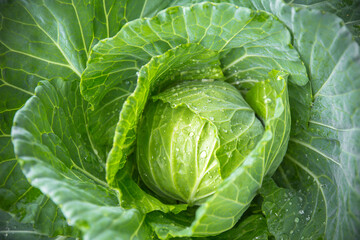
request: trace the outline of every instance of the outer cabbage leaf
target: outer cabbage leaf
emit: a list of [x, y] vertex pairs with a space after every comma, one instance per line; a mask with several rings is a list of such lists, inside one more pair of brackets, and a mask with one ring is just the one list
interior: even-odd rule
[[[31, 97], [38, 82], [42, 80], [49, 80], [56, 77], [62, 77], [69, 80], [78, 79], [85, 67], [88, 56], [93, 45], [101, 39], [113, 36], [128, 21], [140, 16], [148, 17], [164, 7], [170, 1], [123, 1], [101, 0], [80, 1], [76, 0], [54, 1], [29, 0], [9, 1], [0, 2], [0, 69], [0, 168], [0, 208], [14, 213], [21, 222], [32, 223], [36, 229], [49, 235], [68, 234], [72, 231], [68, 226], [59, 208], [46, 196], [37, 189], [31, 186], [23, 175], [14, 155], [10, 132], [15, 112], [22, 107], [27, 99]], [[89, 130], [93, 138], [92, 145], [96, 143], [99, 156], [104, 157], [106, 153], [105, 144], [112, 141], [113, 133], [110, 128], [118, 121], [116, 114], [106, 115], [106, 113], [119, 110], [119, 106], [132, 90], [134, 84], [127, 84], [118, 92], [116, 98], [112, 97], [111, 102], [93, 112], [87, 111]], [[140, 8], [141, 12], [133, 11]], [[98, 118], [103, 118], [99, 124]]]
[[[84, 47], [81, 37], [81, 28], [87, 32], [88, 28], [78, 21], [76, 14], [77, 10], [81, 19], [87, 18], [88, 11], [83, 11], [86, 6], [81, 4], [67, 5], [63, 2], [19, 1], [2, 1], [0, 9], [1, 15], [0, 52], [0, 66], [1, 70], [0, 77], [1, 84], [0, 89], [1, 98], [0, 103], [0, 142], [0, 164], [1, 168], [0, 177], [1, 194], [0, 207], [15, 214], [21, 222], [33, 223], [35, 228], [50, 235], [69, 234], [72, 230], [68, 227], [60, 210], [48, 197], [41, 194], [39, 190], [31, 186], [23, 175], [15, 157], [10, 137], [10, 132], [15, 112], [22, 107], [27, 99], [32, 96], [35, 88], [39, 81], [61, 76], [70, 79], [78, 79], [86, 63], [86, 54], [84, 49], [90, 47], [90, 41], [85, 41], [88, 47]], [[74, 26], [73, 22], [80, 23]]]
[[[268, 228], [270, 233], [277, 239], [313, 239], [324, 238], [324, 224], [320, 221], [314, 221], [314, 214], [312, 211], [312, 201], [314, 201], [314, 195], [292, 189], [279, 188], [272, 180], [267, 180], [263, 185], [260, 193], [264, 198], [262, 206], [262, 210], [266, 218]], [[325, 212], [321, 211], [314, 213], [321, 216], [324, 216]]]
[[[8, 213], [7, 213], [2, 210], [0, 210], [0, 239], [21, 240], [25, 239], [32, 240], [49, 240], [54, 239], [56, 238], [51, 238], [46, 235], [48, 234], [41, 233], [33, 229], [32, 225], [30, 223], [24, 224], [20, 223], [14, 219], [15, 218]], [[64, 236], [62, 236], [58, 238], [60, 238], [64, 240], [69, 239], [73, 239], [75, 238]]]
[[103, 165], [97, 156], [89, 141], [89, 137], [86, 129], [85, 112], [88, 104], [81, 98], [78, 81], [65, 81], [61, 79], [55, 79], [50, 82], [42, 81], [35, 91], [35, 95], [27, 101], [24, 107], [16, 113], [12, 130], [12, 134], [15, 153], [23, 169], [24, 174], [34, 187], [38, 188], [52, 199], [61, 209], [69, 224], [75, 226], [83, 231], [85, 239], [105, 239], [110, 237], [117, 239], [141, 239], [148, 238], [150, 234], [144, 220], [145, 216], [135, 209], [125, 210], [119, 207], [116, 194], [107, 185], [104, 181], [105, 173]]
[[326, 0], [328, 1], [320, 0], [309, 0], [305, 1], [293, 0], [286, 0], [291, 6], [298, 7], [311, 8], [320, 10], [335, 14], [341, 18], [342, 18], [346, 25], [352, 33], [355, 39], [359, 44], [360, 40], [360, 1], [354, 0], [349, 1], [337, 0]]
[[[294, 46], [298, 51], [308, 70], [312, 86], [313, 104], [309, 126], [290, 139], [289, 149], [284, 162], [276, 175], [277, 182], [282, 186], [295, 189], [313, 198], [308, 202], [314, 216], [313, 220], [303, 222], [303, 228], [313, 229], [310, 225], [322, 222], [326, 238], [351, 239], [360, 236], [360, 214], [356, 206], [360, 205], [360, 192], [358, 187], [360, 179], [359, 164], [360, 149], [359, 114], [358, 106], [360, 105], [360, 59], [359, 46], [355, 41], [341, 19], [331, 14], [309, 9], [294, 9], [280, 1], [270, 1], [254, 0], [252, 1], [231, 1], [241, 6], [245, 6], [266, 11], [272, 13], [287, 25], [294, 37]], [[325, 214], [314, 214], [321, 211]]]

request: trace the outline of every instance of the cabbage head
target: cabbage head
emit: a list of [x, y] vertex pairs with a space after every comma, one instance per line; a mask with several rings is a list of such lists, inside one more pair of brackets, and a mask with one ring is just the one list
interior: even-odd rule
[[255, 113], [242, 97], [238, 90], [228, 83], [220, 82], [186, 82], [166, 90], [152, 98], [159, 101], [149, 103], [144, 112], [142, 120], [139, 124], [137, 136], [137, 166], [143, 182], [151, 189], [159, 195], [172, 198], [192, 205], [202, 203], [215, 192], [218, 185], [242, 164], [246, 156], [250, 153], [261, 138], [264, 130], [260, 120], [256, 118]]

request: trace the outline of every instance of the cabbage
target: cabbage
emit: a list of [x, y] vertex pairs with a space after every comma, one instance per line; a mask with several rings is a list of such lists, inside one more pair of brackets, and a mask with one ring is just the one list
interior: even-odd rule
[[1, 2], [0, 47], [0, 193], [0, 238], [19, 239], [77, 238], [92, 239], [358, 239], [360, 235], [360, 173], [360, 68], [359, 35], [360, 3], [356, 1], [293, 1], [286, 3], [281, 0], [212, 1], [184, 0], [69, 1], [16, 0]]

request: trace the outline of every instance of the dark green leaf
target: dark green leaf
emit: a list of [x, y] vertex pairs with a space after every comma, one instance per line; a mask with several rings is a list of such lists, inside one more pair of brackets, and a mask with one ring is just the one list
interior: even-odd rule
[[[360, 95], [360, 56], [359, 46], [354, 40], [342, 20], [331, 14], [315, 10], [301, 9], [295, 10], [279, 1], [273, 4], [269, 1], [253, 0], [247, 4], [274, 14], [288, 26], [294, 37], [294, 46], [298, 51], [308, 70], [314, 98], [308, 129], [304, 130], [290, 140], [289, 147], [284, 163], [277, 176], [278, 183], [283, 186], [292, 187], [297, 190], [301, 190], [312, 196], [316, 196], [314, 201], [308, 201], [314, 211], [324, 211], [325, 215], [318, 214], [319, 221], [325, 221], [324, 229], [326, 238], [333, 239], [352, 239], [360, 237], [360, 213], [356, 208], [360, 205], [359, 178], [360, 144], [359, 117]], [[318, 202], [325, 202], [322, 204], [315, 204]], [[312, 182], [309, 187], [308, 181]]]
[[[325, 212], [321, 212], [321, 206], [324, 202], [318, 202], [315, 196], [308, 191], [304, 192], [291, 189], [278, 188], [275, 183], [271, 180], [264, 183], [260, 193], [264, 197], [262, 209], [266, 217], [267, 225], [271, 234], [277, 239], [315, 239], [324, 238], [324, 232], [325, 224], [323, 220]], [[313, 209], [312, 204], [319, 204], [319, 209]]]
[[28, 100], [24, 107], [15, 115], [12, 133], [15, 152], [22, 166], [25, 175], [34, 187], [38, 188], [52, 199], [61, 209], [70, 225], [75, 226], [83, 231], [85, 239], [105, 239], [113, 236], [114, 231], [122, 234], [117, 234], [117, 239], [144, 239], [150, 235], [144, 222], [145, 216], [135, 209], [125, 210], [119, 207], [116, 194], [107, 185], [104, 181], [105, 173], [103, 164], [96, 154], [89, 141], [84, 114], [87, 104], [81, 97], [79, 90], [79, 85], [77, 81], [64, 81], [60, 79], [55, 79], [50, 82], [44, 80], [36, 89], [36, 95]]

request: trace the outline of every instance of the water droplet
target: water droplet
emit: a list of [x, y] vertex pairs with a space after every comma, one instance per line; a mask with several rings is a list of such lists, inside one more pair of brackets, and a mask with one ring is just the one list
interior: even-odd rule
[[264, 101], [266, 104], [271, 103], [272, 100], [270, 98], [266, 98]]
[[310, 216], [307, 216], [306, 219], [306, 221], [309, 221], [310, 220]]
[[305, 211], [301, 210], [300, 209], [299, 214], [303, 215], [301, 214], [304, 214], [304, 212]]
[[202, 151], [200, 155], [201, 158], [206, 158], [207, 154], [206, 151]]
[[200, 81], [205, 82], [213, 82], [215, 80], [211, 79], [203, 79]]
[[294, 221], [296, 223], [300, 222], [299, 221], [299, 218], [295, 218]]
[[212, 117], [208, 118], [212, 121], [214, 120], [214, 117]]
[[190, 137], [194, 136], [194, 133], [192, 132], [191, 131], [189, 135]]
[[294, 231], [292, 230], [291, 229], [290, 234], [293, 234]]

